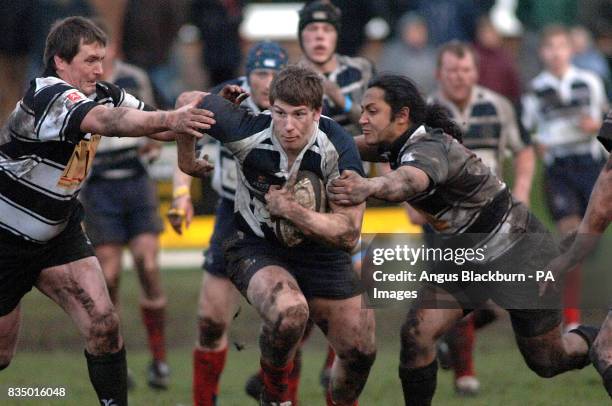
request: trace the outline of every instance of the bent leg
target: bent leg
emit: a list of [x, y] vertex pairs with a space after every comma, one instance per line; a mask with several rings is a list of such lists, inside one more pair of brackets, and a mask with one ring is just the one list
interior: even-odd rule
[[352, 405], [358, 398], [365, 384], [376, 355], [375, 338], [375, 322], [373, 309], [363, 309], [361, 296], [356, 296], [346, 299], [338, 300], [315, 298], [310, 301], [311, 317], [324, 333], [336, 354], [331, 373], [329, 391], [331, 396], [332, 404], [341, 405]]
[[610, 396], [612, 397], [612, 312], [609, 312], [603, 323], [600, 331], [595, 341], [590, 355], [594, 366], [603, 378], [605, 388]]
[[193, 392], [194, 404], [201, 406], [213, 406], [219, 391], [219, 380], [225, 364], [228, 345], [228, 330], [239, 301], [239, 293], [229, 279], [220, 277], [206, 271], [201, 286], [198, 308], [198, 341], [194, 350], [193, 357], [194, 370], [193, 377]]
[[264, 392], [262, 396], [265, 401], [275, 401], [280, 402], [289, 401], [288, 378], [293, 368], [293, 358], [303, 335], [309, 316], [308, 304], [296, 281], [290, 273], [282, 267], [275, 265], [270, 265], [262, 268], [255, 273], [250, 280], [247, 290], [247, 298], [261, 316], [263, 323], [260, 336], [261, 362], [263, 373]]
[[75, 323], [86, 341], [85, 355], [87, 360], [90, 379], [101, 402], [112, 400], [118, 406], [127, 405], [127, 371], [125, 351], [119, 329], [119, 319], [111, 302], [100, 266], [95, 257], [87, 257], [66, 264], [43, 269], [36, 284], [38, 289], [62, 307]]
[[590, 363], [588, 355], [590, 344], [596, 333], [595, 329], [590, 329], [588, 341], [576, 330], [563, 334], [561, 326], [561, 315], [559, 310], [549, 309], [543, 310], [509, 310], [517, 343], [527, 365], [539, 376], [548, 378], [569, 370], [582, 368]]
[[96, 246], [95, 249], [96, 256], [98, 259], [106, 282], [110, 297], [118, 312], [119, 306], [119, 290], [121, 274], [121, 269], [122, 251], [123, 247], [119, 244], [110, 243]]
[[[148, 342], [153, 359], [153, 363], [161, 363], [166, 361], [165, 328], [165, 314], [167, 302], [162, 286], [158, 263], [159, 242], [157, 234], [149, 233], [143, 233], [130, 240], [129, 245], [142, 289], [140, 300], [140, 307], [142, 319], [146, 329]], [[160, 378], [158, 383], [163, 384], [167, 379]]]
[[426, 303], [436, 303], [442, 300], [448, 303], [455, 302], [456, 306], [449, 306], [445, 309], [421, 308], [418, 302], [409, 312], [401, 329], [401, 345], [399, 374], [404, 395], [405, 405], [424, 406], [430, 405], [436, 389], [437, 379], [436, 343], [439, 338], [453, 327], [457, 321], [463, 317], [463, 311], [452, 297], [445, 292], [430, 286], [425, 286], [419, 293], [419, 301]]

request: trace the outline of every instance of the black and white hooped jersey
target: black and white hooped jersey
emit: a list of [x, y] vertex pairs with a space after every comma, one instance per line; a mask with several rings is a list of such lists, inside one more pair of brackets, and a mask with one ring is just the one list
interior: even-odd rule
[[[139, 148], [148, 141], [143, 137], [102, 137], [99, 143], [89, 179], [124, 179], [146, 174], [147, 169], [139, 154]], [[148, 105], [154, 105], [154, 98], [152, 85], [145, 71], [131, 64], [116, 60], [113, 69], [112, 76], [107, 78], [107, 82], [111, 82]]]
[[[235, 159], [230, 150], [214, 139], [215, 144], [214, 171], [212, 181], [212, 187], [221, 197], [234, 201], [238, 178]], [[250, 87], [245, 76], [240, 77], [221, 84], [212, 89], [211, 93], [216, 94], [226, 85], [237, 85], [243, 88], [247, 93], [251, 93]], [[241, 103], [240, 107], [245, 109], [255, 114], [259, 114], [261, 112], [260, 108], [256, 105], [250, 96]]]
[[472, 151], [498, 176], [502, 177], [503, 160], [508, 152], [515, 154], [527, 147], [530, 143], [529, 139], [522, 138], [517, 117], [511, 103], [505, 98], [499, 94], [481, 86], [474, 86], [467, 106], [462, 111], [451, 101], [438, 91], [431, 96], [429, 101], [443, 106], [461, 129], [463, 133], [463, 144]]
[[257, 115], [234, 105], [221, 97], [214, 95], [208, 95], [199, 106], [214, 112], [216, 123], [207, 133], [220, 141], [230, 150], [237, 160], [238, 180], [235, 201], [235, 210], [239, 216], [239, 228], [272, 241], [277, 241], [273, 228], [273, 224], [266, 206], [264, 197], [271, 185], [283, 185], [296, 170], [307, 170], [316, 173], [326, 185], [344, 170], [352, 170], [364, 176], [358, 151], [352, 137], [339, 125], [329, 118], [322, 116], [308, 143], [296, 159], [292, 167], [288, 167], [288, 157], [273, 133], [272, 115], [264, 113]]
[[100, 136], [81, 132], [80, 126], [83, 119], [92, 108], [99, 105], [119, 106], [143, 109], [144, 104], [118, 87], [107, 82], [98, 82], [95, 94], [89, 97], [58, 77], [50, 75], [33, 80], [30, 87], [11, 115], [1, 137], [0, 154], [0, 232], [15, 235], [32, 242], [44, 243], [64, 230], [69, 219], [79, 205], [77, 196], [92, 164]]
[[562, 78], [558, 78], [546, 70], [531, 80], [529, 93], [523, 97], [522, 122], [526, 129], [535, 133], [537, 142], [546, 146], [548, 158], [552, 158], [580, 154], [592, 154], [601, 156], [601, 149], [592, 134], [587, 134], [580, 129], [579, 124], [582, 116], [589, 116], [596, 120], [601, 120], [607, 109], [607, 103], [603, 83], [594, 73], [571, 66]]

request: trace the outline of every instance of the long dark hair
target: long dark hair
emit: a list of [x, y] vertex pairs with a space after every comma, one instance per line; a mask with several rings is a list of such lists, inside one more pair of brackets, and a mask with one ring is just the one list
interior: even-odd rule
[[434, 128], [439, 128], [449, 135], [461, 142], [462, 142], [462, 131], [449, 116], [446, 109], [441, 106], [436, 104], [428, 105], [425, 100], [421, 95], [413, 81], [407, 77], [400, 75], [386, 74], [373, 78], [369, 83], [368, 88], [375, 87], [382, 89], [384, 92], [384, 100], [390, 106], [393, 115], [397, 114], [403, 107], [409, 107], [409, 117], [411, 122], [416, 125], [425, 125]]

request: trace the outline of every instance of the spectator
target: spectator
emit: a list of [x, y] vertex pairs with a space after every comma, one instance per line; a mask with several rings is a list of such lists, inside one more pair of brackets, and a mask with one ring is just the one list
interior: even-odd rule
[[571, 62], [577, 67], [591, 71], [597, 74], [604, 82], [608, 91], [610, 95], [610, 69], [604, 56], [593, 44], [592, 34], [584, 26], [575, 26], [570, 31], [574, 55]]
[[240, 39], [238, 30], [242, 19], [243, 0], [193, 0], [191, 8], [191, 19], [194, 25], [200, 29], [204, 46], [203, 53], [203, 62], [209, 74], [209, 83], [211, 87], [235, 78], [241, 63], [241, 54]]
[[176, 98], [183, 89], [176, 83], [178, 74], [170, 58], [171, 50], [185, 14], [185, 4], [183, 0], [128, 0], [123, 30], [122, 53], [125, 61], [138, 66], [146, 70], [154, 87], [156, 102], [161, 108], [172, 107]]
[[32, 24], [32, 10], [35, 3], [34, 0], [6, 0], [0, 3], [0, 127], [14, 108], [16, 102], [20, 99], [26, 80], [26, 68], [32, 41], [32, 29], [28, 29]]
[[454, 39], [465, 41], [472, 41], [474, 37], [476, 23], [479, 13], [479, 9], [473, 0], [442, 0], [434, 1], [419, 0], [415, 11], [427, 21], [431, 41], [434, 46], [440, 45]]
[[479, 84], [501, 94], [506, 97], [515, 105], [519, 102], [521, 93], [521, 87], [519, 74], [513, 59], [509, 52], [503, 46], [503, 39], [488, 17], [480, 17], [478, 24], [476, 34], [475, 48], [478, 58]]
[[429, 44], [428, 30], [425, 21], [419, 16], [413, 13], [407, 13], [398, 21], [397, 30], [397, 36], [390, 44], [386, 45], [384, 49], [378, 65], [379, 70], [383, 72], [391, 72], [403, 75], [408, 76], [416, 82], [419, 87], [419, 90], [425, 94], [431, 93], [435, 88], [436, 51]]

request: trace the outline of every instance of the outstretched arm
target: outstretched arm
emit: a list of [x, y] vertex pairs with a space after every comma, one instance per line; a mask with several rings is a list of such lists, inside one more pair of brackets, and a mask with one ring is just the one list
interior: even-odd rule
[[392, 202], [401, 202], [405, 201], [412, 196], [426, 190], [429, 185], [429, 178], [425, 172], [415, 167], [409, 166], [401, 166], [401, 167], [382, 176], [370, 178], [364, 178], [352, 171], [344, 171], [340, 177], [334, 180], [328, 188], [329, 198], [337, 204], [346, 205], [352, 205], [361, 203], [366, 201], [368, 197], [373, 197]]
[[609, 157], [607, 162], [598, 179], [593, 190], [585, 215], [579, 227], [574, 242], [568, 251], [567, 254], [573, 263], [578, 263], [588, 256], [595, 248], [601, 236], [612, 220], [612, 157]]
[[[175, 170], [175, 174], [180, 171], [189, 176], [200, 177], [206, 177], [214, 167], [205, 159], [197, 159], [195, 155], [195, 138], [186, 135], [176, 134], [178, 166]], [[178, 108], [197, 102], [201, 102], [209, 93], [199, 91], [183, 92], [177, 99], [175, 107]]]
[[[592, 192], [590, 200], [584, 217], [575, 235], [573, 242], [567, 251], [552, 261], [547, 268], [551, 270], [555, 275], [555, 281], [558, 276], [562, 275], [583, 261], [588, 255], [594, 251], [600, 240], [602, 235], [612, 220], [612, 155], [608, 160], [598, 179]], [[548, 282], [540, 282], [540, 294], [543, 295], [550, 285]]]
[[168, 130], [178, 133], [187, 134], [191, 137], [202, 137], [202, 131], [210, 128], [215, 122], [213, 115], [210, 111], [197, 108], [200, 99], [195, 99], [178, 109], [171, 111], [143, 111], [131, 108], [118, 107], [110, 108], [101, 105], [93, 108], [87, 113], [80, 125], [80, 131], [104, 135], [133, 137], [150, 135]]

